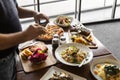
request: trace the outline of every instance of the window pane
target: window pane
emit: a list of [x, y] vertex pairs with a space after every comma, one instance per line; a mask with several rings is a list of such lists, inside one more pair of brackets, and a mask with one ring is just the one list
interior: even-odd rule
[[21, 6], [32, 4], [34, 3], [34, 0], [17, 0], [17, 1], [20, 7]]
[[111, 14], [112, 10], [113, 0], [82, 0], [82, 4], [81, 11], [82, 9], [81, 20], [83, 22], [91, 22], [105, 20], [111, 19]]
[[[105, 20], [111, 19], [112, 9], [113, 1], [115, 0], [82, 0], [81, 15], [81, 22], [91, 22]], [[50, 17], [55, 18], [57, 18], [55, 17], [62, 14], [64, 15], [68, 15], [74, 17], [75, 17], [75, 2], [76, 0], [39, 0], [40, 2], [40, 12], [44, 13]], [[30, 5], [25, 7], [26, 8], [34, 10], [34, 8], [36, 8], [35, 10], [37, 11], [37, 7], [38, 6], [34, 7], [34, 1], [35, 1], [35, 4], [37, 4], [37, 0], [22, 0], [17, 0], [19, 5], [21, 6]], [[116, 13], [115, 17], [117, 18], [120, 17], [119, 13], [120, 11], [119, 6], [117, 6]], [[119, 5], [120, 4], [120, 0], [117, 0], [117, 5]], [[78, 1], [80, 0], [77, 0]]]
[[44, 13], [49, 16], [55, 16], [63, 14], [64, 16], [64, 14], [71, 15], [72, 14], [73, 15], [75, 11], [75, 0], [65, 0], [61, 1], [63, 0], [59, 1], [59, 0], [56, 2], [50, 3], [42, 5], [41, 6], [41, 12]]
[[115, 0], [105, 0], [106, 3], [104, 4], [107, 6], [112, 6], [113, 5], [113, 1]]
[[120, 0], [117, 0], [117, 4], [116, 11], [115, 18], [120, 18]]
[[[82, 10], [92, 9], [102, 7], [104, 6], [104, 0], [82, 0]], [[99, 4], [98, 5], [98, 3], [99, 3]]]

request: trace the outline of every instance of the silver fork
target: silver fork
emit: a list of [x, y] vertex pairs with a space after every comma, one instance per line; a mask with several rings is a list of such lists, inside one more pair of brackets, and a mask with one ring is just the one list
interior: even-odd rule
[[85, 58], [84, 58], [82, 62], [77, 66], [80, 67], [85, 63], [86, 60], [87, 62], [88, 55], [89, 57], [88, 52]]

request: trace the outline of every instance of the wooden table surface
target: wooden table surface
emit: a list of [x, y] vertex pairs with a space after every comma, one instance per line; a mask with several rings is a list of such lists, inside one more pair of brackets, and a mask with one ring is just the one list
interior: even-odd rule
[[[65, 65], [59, 62], [54, 65], [55, 66], [70, 72], [74, 74], [78, 75], [87, 79], [88, 80], [96, 80], [92, 74], [91, 75], [90, 68], [90, 64], [91, 62], [100, 58], [104, 58], [109, 59], [109, 58], [117, 60], [105, 46], [96, 38], [95, 37], [98, 47], [97, 49], [91, 49], [93, 52], [93, 56], [94, 56], [92, 61], [89, 63], [79, 68], [80, 67], [74, 67]], [[21, 62], [19, 58], [19, 57], [18, 55], [16, 59], [17, 63], [17, 80], [40, 80], [40, 79], [47, 71], [51, 66], [32, 72], [28, 73], [25, 73], [21, 64]], [[52, 47], [50, 43], [46, 43], [48, 47], [48, 48], [51, 52], [52, 54]]]

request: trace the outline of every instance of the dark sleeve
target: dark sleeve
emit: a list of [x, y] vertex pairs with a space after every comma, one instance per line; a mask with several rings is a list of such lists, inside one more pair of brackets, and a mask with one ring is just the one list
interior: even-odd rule
[[16, 0], [14, 0], [14, 2], [16, 5], [17, 7], [18, 5], [18, 4]]

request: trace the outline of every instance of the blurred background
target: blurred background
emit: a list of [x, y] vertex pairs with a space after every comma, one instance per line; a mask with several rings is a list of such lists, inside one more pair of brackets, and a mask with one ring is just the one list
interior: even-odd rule
[[[113, 9], [115, 1], [116, 1], [116, 6], [115, 10], [114, 19], [116, 19], [120, 18], [120, 13], [119, 15], [120, 9], [120, 0], [81, 0], [81, 16], [80, 19], [82, 23], [86, 23], [91, 22], [100, 21], [113, 19], [112, 15], [113, 13]], [[65, 15], [75, 16], [75, 13], [76, 11], [78, 15], [79, 9], [79, 2], [80, 0], [39, 0], [40, 10], [40, 12], [44, 13], [50, 17], [50, 19], [52, 19], [56, 17], [58, 15], [64, 14]], [[37, 3], [38, 5], [38, 0], [17, 0], [19, 5], [26, 8], [38, 11]], [[77, 12], [76, 10], [77, 8]]]

